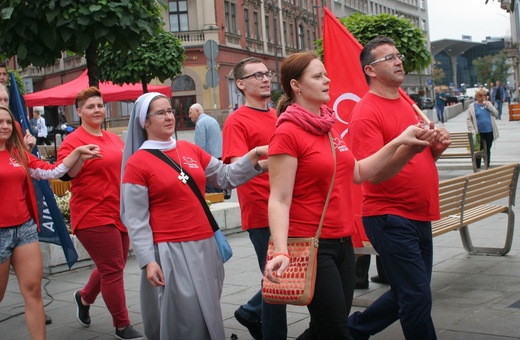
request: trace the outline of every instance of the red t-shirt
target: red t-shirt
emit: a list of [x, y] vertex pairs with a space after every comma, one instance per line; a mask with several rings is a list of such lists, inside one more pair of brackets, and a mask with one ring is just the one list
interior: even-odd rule
[[[28, 205], [29, 190], [33, 190], [33, 188], [27, 184], [27, 174], [20, 164], [11, 156], [8, 150], [2, 150], [0, 154], [1, 183], [0, 188], [0, 204], [2, 208], [2, 212], [0, 215], [0, 227], [11, 227], [20, 225], [28, 221], [31, 215]], [[40, 160], [30, 153], [26, 152], [29, 162], [29, 168], [51, 170], [58, 166], [60, 161], [52, 165], [46, 162]]]
[[[414, 156], [396, 176], [375, 186], [367, 181], [363, 183], [363, 191], [362, 216], [370, 216], [392, 214], [419, 221], [432, 221], [440, 218], [439, 205], [439, 182], [437, 170], [430, 148], [426, 148], [424, 151]], [[401, 133], [409, 126], [422, 122], [408, 102], [402, 98], [393, 100], [380, 97], [368, 92], [353, 109], [348, 135], [351, 140], [350, 144], [355, 157], [359, 160], [372, 155]]]
[[[178, 178], [179, 174], [171, 166], [145, 150], [139, 150], [130, 157], [125, 167], [123, 178], [123, 183], [140, 185], [148, 188], [150, 219], [149, 223], [153, 232], [154, 243], [171, 242], [182, 242], [206, 239], [213, 236], [213, 231], [203, 208], [189, 185], [181, 182]], [[185, 141], [177, 141], [177, 147], [164, 153], [182, 167], [195, 181], [200, 191], [204, 193], [206, 182], [205, 169], [211, 160], [211, 156], [196, 145]]]
[[79, 173], [71, 182], [71, 190], [72, 196], [70, 201], [71, 223], [73, 232], [78, 229], [85, 229], [105, 225], [114, 225], [120, 230], [126, 232], [126, 228], [120, 220], [120, 184], [123, 143], [120, 137], [113, 133], [102, 130], [103, 136], [95, 136], [80, 127], [65, 138], [58, 152], [58, 160], [60, 161], [72, 152], [76, 147], [88, 144], [95, 144], [99, 146], [103, 157], [86, 161]]
[[[307, 237], [314, 236], [317, 231], [332, 178], [334, 162], [329, 139], [327, 134], [319, 136], [309, 133], [291, 122], [284, 122], [278, 127], [269, 144], [269, 155], [285, 154], [298, 158], [298, 165], [296, 173], [289, 219], [289, 237]], [[353, 217], [352, 198], [350, 190], [353, 182], [354, 158], [337, 130], [333, 129], [331, 131], [334, 140], [337, 163], [335, 180], [320, 238], [337, 238], [351, 236], [355, 233]]]
[[[277, 118], [275, 110], [271, 108], [267, 111], [255, 109], [245, 106], [241, 106], [226, 119], [223, 129], [223, 145], [222, 158], [225, 163], [230, 163], [231, 158], [237, 157], [241, 157], [255, 147], [268, 144], [271, 137], [275, 130], [275, 126]], [[270, 190], [268, 172], [254, 178], [238, 187], [237, 188], [238, 197], [241, 210], [242, 228], [244, 230], [269, 226], [267, 208]]]

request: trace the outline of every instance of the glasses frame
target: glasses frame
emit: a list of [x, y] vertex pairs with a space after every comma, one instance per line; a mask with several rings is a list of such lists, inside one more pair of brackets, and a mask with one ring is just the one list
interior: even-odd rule
[[166, 110], [159, 110], [155, 112], [149, 114], [146, 116], [156, 116], [164, 119], [167, 115], [171, 115], [173, 117], [175, 116], [175, 112], [173, 108], [170, 108]]
[[389, 54], [385, 56], [370, 63], [369, 64], [369, 65], [373, 65], [384, 61], [392, 61], [396, 58], [402, 61], [406, 60], [405, 59], [405, 57], [403, 54], [397, 53], [399, 54]]
[[269, 70], [266, 72], [256, 72], [252, 74], [239, 78], [239, 79], [243, 80], [251, 77], [255, 77], [256, 80], [263, 81], [264, 79], [264, 77], [266, 77], [270, 80], [271, 80], [273, 76], [273, 72]]

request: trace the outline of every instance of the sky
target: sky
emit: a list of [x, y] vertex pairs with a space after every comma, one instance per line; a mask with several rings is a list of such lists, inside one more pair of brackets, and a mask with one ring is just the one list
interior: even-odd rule
[[483, 40], [488, 36], [497, 37], [511, 36], [509, 13], [500, 8], [500, 2], [497, 0], [490, 0], [486, 6], [485, 0], [428, 0], [428, 11], [429, 21], [430, 41], [435, 41], [443, 39], [449, 39], [462, 40], [462, 35], [471, 36], [473, 42], [479, 42]]

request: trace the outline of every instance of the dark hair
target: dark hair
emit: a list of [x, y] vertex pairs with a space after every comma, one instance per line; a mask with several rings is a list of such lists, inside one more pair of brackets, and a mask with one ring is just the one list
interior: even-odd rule
[[90, 87], [81, 91], [76, 97], [75, 102], [76, 108], [78, 108], [83, 105], [86, 100], [93, 97], [101, 97], [102, 99], [102, 94], [98, 88], [93, 86]]
[[370, 84], [371, 80], [369, 76], [365, 73], [365, 67], [371, 63], [375, 60], [374, 56], [372, 55], [372, 51], [378, 46], [386, 44], [390, 45], [395, 46], [395, 42], [389, 37], [381, 35], [373, 39], [366, 44], [363, 48], [360, 55], [360, 60], [363, 73], [368, 84]]
[[4, 106], [0, 106], [0, 110], [8, 112], [11, 120], [12, 130], [11, 136], [7, 140], [5, 145], [11, 156], [15, 159], [17, 163], [21, 165], [25, 171], [27, 171], [28, 161], [28, 157], [25, 152], [25, 146], [23, 140], [21, 129], [17, 123], [16, 119], [12, 112], [8, 108]]
[[299, 80], [308, 66], [314, 59], [318, 59], [318, 55], [313, 52], [307, 51], [293, 54], [284, 60], [281, 66], [280, 75], [280, 81], [285, 94], [281, 96], [278, 102], [277, 111], [278, 116], [282, 113], [293, 103], [295, 96], [291, 86], [291, 79]]
[[[251, 64], [263, 63], [264, 62], [260, 59], [255, 57], [250, 57], [244, 59], [240, 61], [234, 66], [233, 71], [233, 76], [235, 80], [235, 84], [236, 86], [236, 81], [242, 78], [245, 74], [244, 69], [246, 65]], [[237, 86], [237, 89], [243, 94], [245, 93]]]

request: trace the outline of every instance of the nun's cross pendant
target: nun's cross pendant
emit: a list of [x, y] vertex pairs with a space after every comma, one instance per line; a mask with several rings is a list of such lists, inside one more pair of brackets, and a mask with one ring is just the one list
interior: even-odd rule
[[189, 178], [182, 170], [177, 178], [185, 184], [188, 182], [186, 181], [190, 179]]

